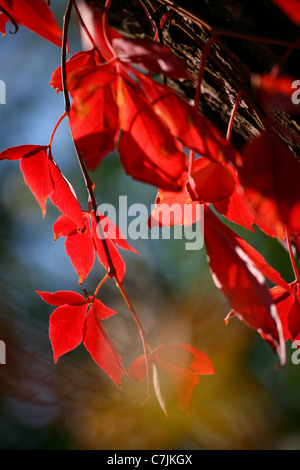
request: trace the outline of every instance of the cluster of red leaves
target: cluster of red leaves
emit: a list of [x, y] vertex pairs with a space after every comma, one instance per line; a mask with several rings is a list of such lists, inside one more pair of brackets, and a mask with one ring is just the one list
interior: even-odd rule
[[[54, 72], [50, 83], [58, 93], [66, 89], [73, 100], [68, 114], [71, 131], [76, 148], [90, 171], [95, 171], [106, 156], [114, 150], [118, 151], [123, 168], [132, 178], [158, 187], [156, 209], [170, 210], [175, 203], [180, 208], [189, 203], [196, 209], [189, 220], [184, 219], [180, 210], [169, 218], [169, 225], [188, 225], [199, 221], [198, 205], [203, 203], [205, 220], [204, 238], [210, 270], [215, 284], [227, 297], [231, 310], [226, 319], [235, 315], [260, 334], [278, 353], [281, 363], [285, 362], [285, 340], [300, 338], [299, 279], [289, 285], [264, 259], [261, 255], [225, 225], [215, 212], [229, 221], [253, 231], [256, 225], [270, 236], [283, 241], [287, 233], [299, 244], [300, 224], [300, 196], [298, 185], [300, 178], [300, 164], [290, 149], [274, 131], [265, 130], [246, 146], [241, 155], [210, 121], [170, 88], [151, 79], [151, 73], [174, 78], [189, 78], [185, 65], [171, 54], [167, 48], [146, 40], [129, 40], [110, 28], [104, 31], [102, 15], [94, 12], [99, 21], [92, 49], [74, 54], [66, 63], [66, 83], [63, 83], [61, 66]], [[118, 283], [124, 283], [125, 264], [117, 248], [134, 251], [111, 222], [100, 213], [82, 210], [73, 189], [52, 157], [51, 146], [30, 145], [11, 148], [0, 153], [0, 159], [19, 160], [24, 178], [45, 214], [48, 197], [62, 213], [53, 226], [55, 239], [66, 236], [65, 247], [82, 285], [93, 268], [95, 257], [109, 271], [108, 249]], [[97, 363], [119, 387], [125, 369], [118, 352], [101, 322], [115, 313], [93, 296], [84, 297], [74, 292], [61, 291], [56, 293], [38, 292], [46, 302], [57, 307], [50, 318], [50, 335], [55, 361], [62, 355], [83, 343]], [[150, 365], [155, 392], [163, 410], [169, 412], [166, 397], [171, 384], [177, 406], [187, 410], [199, 375], [214, 373], [213, 365], [205, 354], [188, 345], [160, 346], [154, 351], [135, 360], [129, 368], [129, 377], [139, 380], [145, 379]], [[25, 8], [28, 2], [0, 0], [0, 27], [2, 31], [8, 18], [18, 24], [23, 24], [56, 44], [60, 45], [60, 32], [47, 5], [41, 0], [30, 2], [34, 13]], [[282, 104], [282, 96], [286, 97], [291, 79], [270, 76], [254, 78], [254, 90], [260, 93], [267, 112]], [[155, 209], [149, 221], [149, 227], [161, 224]], [[292, 11], [276, 1], [288, 15]], [[298, 14], [292, 13], [292, 21], [298, 22]], [[266, 280], [271, 281], [276, 286], [270, 290]]]

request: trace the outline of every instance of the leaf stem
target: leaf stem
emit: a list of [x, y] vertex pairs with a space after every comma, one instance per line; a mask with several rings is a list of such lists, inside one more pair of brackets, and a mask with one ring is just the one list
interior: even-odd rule
[[[104, 249], [109, 267], [109, 277], [116, 277], [116, 270], [111, 257], [107, 243], [105, 238], [97, 211], [97, 205], [94, 194], [94, 185], [91, 180], [87, 170], [81, 153], [77, 151], [76, 145], [72, 135], [72, 137], [78, 160], [85, 182], [89, 197], [99, 229]], [[71, 13], [74, 2], [74, 0], [69, 0], [69, 2], [64, 17], [62, 54], [61, 57], [61, 61], [63, 90], [65, 102], [65, 114], [69, 115], [71, 105], [67, 85], [66, 61], [68, 34], [68, 28], [70, 21]], [[111, 0], [106, 3], [110, 5]]]
[[12, 16], [8, 13], [6, 9], [1, 6], [0, 8], [0, 12], [1, 12], [6, 16], [8, 17], [10, 22], [12, 23], [15, 28], [15, 31], [10, 31], [10, 34], [16, 34], [18, 32], [19, 28], [18, 24], [17, 23]]
[[55, 127], [52, 133], [49, 144], [49, 147], [51, 147], [53, 142], [54, 137], [59, 126], [63, 120], [64, 118], [68, 116], [68, 112], [65, 111], [63, 115], [60, 118], [55, 126]]
[[115, 282], [121, 293], [139, 329], [143, 347], [145, 358], [146, 363], [147, 381], [147, 394], [149, 397], [150, 393], [150, 367], [149, 363], [148, 350], [150, 350], [151, 351], [147, 343], [144, 330], [140, 322], [132, 304], [123, 286], [115, 276]]
[[227, 142], [230, 142], [233, 126], [234, 119], [237, 111], [237, 109], [243, 92], [239, 91], [235, 101], [235, 104], [232, 110], [228, 126], [226, 138]]
[[300, 282], [300, 276], [298, 271], [293, 253], [293, 252], [290, 235], [288, 230], [289, 229], [285, 228], [287, 244], [288, 246], [289, 254], [296, 281], [299, 282]]
[[101, 280], [96, 289], [93, 295], [93, 299], [95, 299], [97, 296], [99, 292], [99, 291], [104, 284], [109, 278], [110, 277], [108, 273], [107, 273], [103, 279]]
[[212, 46], [215, 42], [217, 38], [215, 35], [212, 35], [205, 45], [203, 51], [200, 65], [198, 75], [197, 85], [196, 88], [194, 102], [194, 107], [197, 111], [198, 109], [201, 92], [201, 86], [203, 79], [206, 64], [209, 53]]

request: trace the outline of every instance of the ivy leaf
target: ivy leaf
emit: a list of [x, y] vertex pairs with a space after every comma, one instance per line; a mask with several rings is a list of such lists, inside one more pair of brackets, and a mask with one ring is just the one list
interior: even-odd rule
[[205, 215], [205, 222], [204, 237], [209, 265], [215, 285], [221, 290], [228, 300], [234, 314], [248, 326], [256, 330], [271, 342], [278, 353], [282, 365], [285, 361], [285, 350], [281, 324], [278, 315], [275, 304], [272, 299], [263, 275], [260, 270], [253, 261], [254, 255], [252, 259], [230, 230], [225, 227], [210, 210], [206, 208]]
[[146, 39], [137, 39], [133, 40], [126, 38], [116, 38], [112, 40], [112, 45], [117, 54], [120, 61], [124, 63], [133, 63], [138, 67], [146, 71], [151, 72], [157, 75], [162, 74], [166, 75], [175, 79], [182, 78], [189, 78], [189, 74], [187, 71], [186, 64], [181, 60], [172, 55], [168, 47], [167, 47]]
[[11, 161], [20, 160], [20, 166], [25, 182], [28, 186], [42, 209], [43, 217], [46, 213], [46, 202], [49, 197], [54, 205], [64, 214], [70, 218], [81, 230], [84, 226], [84, 223], [80, 206], [75, 193], [74, 189], [59, 169], [56, 163], [49, 154], [49, 147], [37, 145], [21, 145], [23, 146], [14, 147], [7, 149], [0, 153], [0, 160], [6, 159]]
[[154, 110], [169, 129], [172, 135], [181, 142], [183, 146], [193, 150], [199, 154], [213, 160], [224, 162], [222, 161], [240, 162], [240, 156], [233, 146], [228, 142], [222, 138], [217, 128], [203, 115], [198, 112], [188, 103], [170, 88], [162, 85], [141, 74], [136, 71], [136, 76], [144, 91], [145, 96], [152, 105]]
[[119, 388], [121, 382], [124, 368], [119, 354], [116, 347], [109, 337], [100, 320], [104, 320], [117, 313], [110, 309], [99, 300], [92, 297], [86, 298], [72, 291], [59, 291], [55, 293], [41, 292], [37, 291], [43, 300], [48, 303], [57, 307], [50, 316], [50, 322], [49, 333], [53, 351], [55, 364], [61, 356], [74, 349], [83, 342], [86, 348], [99, 367], [105, 371]]
[[121, 133], [118, 145], [118, 149], [122, 163], [127, 173], [137, 180], [168, 190], [177, 190], [182, 189], [183, 181], [183, 175], [186, 165], [186, 157], [178, 146], [166, 125], [157, 116], [148, 102], [142, 95], [135, 92], [133, 88], [119, 75], [118, 82], [118, 89], [117, 102], [119, 110], [119, 118]]
[[299, 0], [272, 0], [291, 20], [292, 21], [298, 26], [300, 26], [300, 4]]
[[300, 340], [300, 298], [299, 300], [300, 292], [300, 285], [299, 281], [295, 281], [289, 284], [294, 292], [290, 292], [282, 287], [278, 286], [273, 287], [270, 292], [278, 311], [279, 317], [281, 321], [283, 332], [285, 342], [290, 339], [296, 340]]
[[285, 238], [285, 226], [293, 233], [300, 233], [300, 194], [299, 190], [300, 172], [300, 163], [288, 147], [274, 132], [264, 132], [246, 145], [243, 155], [244, 162], [243, 167], [240, 171], [240, 179], [250, 203], [256, 214], [256, 222], [262, 230], [266, 231], [270, 235], [283, 239]]
[[183, 225], [186, 227], [195, 223], [201, 218], [201, 207], [199, 202], [192, 200], [189, 193], [185, 187], [182, 191], [175, 192], [159, 189], [155, 202], [155, 206], [151, 213], [148, 223], [150, 228], [157, 226], [161, 227], [164, 226]]
[[79, 284], [82, 284], [89, 274], [93, 267], [96, 253], [101, 264], [108, 270], [109, 266], [104, 246], [102, 237], [104, 237], [114, 265], [116, 269], [116, 274], [120, 282], [123, 282], [126, 266], [124, 261], [118, 251], [117, 246], [125, 250], [129, 250], [137, 254], [137, 253], [126, 241], [119, 230], [107, 217], [102, 214], [99, 217], [102, 228], [102, 232], [100, 232], [94, 213], [87, 212], [83, 212], [84, 225], [84, 229], [80, 230], [67, 216], [60, 216], [53, 225], [54, 235], [54, 240], [60, 237], [66, 237], [65, 246], [67, 254], [79, 278]]
[[[176, 344], [167, 346], [159, 346], [153, 352], [148, 355], [149, 362], [152, 368], [152, 376], [155, 393], [161, 407], [168, 417], [171, 413], [172, 405], [189, 412], [190, 403], [194, 389], [199, 382], [199, 375], [205, 375], [214, 374], [215, 372], [212, 362], [206, 354], [187, 344]], [[128, 372], [130, 377], [135, 380], [140, 381], [145, 380], [147, 373], [145, 355], [143, 355], [134, 360], [130, 366]]]

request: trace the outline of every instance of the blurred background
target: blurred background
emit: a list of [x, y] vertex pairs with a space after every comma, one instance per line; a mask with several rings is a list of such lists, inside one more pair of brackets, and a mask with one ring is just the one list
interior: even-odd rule
[[[287, 365], [280, 370], [276, 369], [277, 358], [261, 337], [234, 318], [226, 327], [223, 321], [229, 310], [227, 301], [215, 287], [209, 274], [205, 251], [185, 251], [185, 240], [138, 240], [130, 242], [141, 256], [123, 252], [127, 267], [125, 286], [147, 334], [149, 344], [154, 348], [161, 344], [188, 343], [209, 355], [216, 369], [216, 375], [201, 377], [193, 399], [193, 414], [187, 415], [179, 410], [170, 418], [166, 418], [155, 399], [151, 399], [142, 407], [146, 392], [146, 383], [136, 385], [125, 381], [119, 391], [102, 370], [98, 368], [82, 345], [62, 358], [54, 365], [48, 330], [49, 317], [54, 309], [42, 301], [35, 291], [74, 290], [81, 293], [76, 274], [65, 252], [62, 238], [54, 243], [52, 226], [59, 214], [49, 201], [44, 220], [38, 205], [24, 181], [17, 162], [2, 161], [0, 167], [0, 339], [6, 343], [6, 365], [0, 365], [0, 449], [109, 449], [213, 449], [300, 449], [300, 365], [293, 364], [291, 343], [287, 343]], [[17, 33], [0, 39], [0, 79], [6, 83], [6, 105], [0, 105], [0, 150], [22, 144], [48, 144], [53, 128], [64, 110], [63, 96], [56, 94], [49, 84], [52, 72], [60, 65], [60, 50], [24, 28]], [[151, 206], [155, 201], [156, 189], [136, 182], [124, 174], [117, 155], [110, 155], [93, 176], [96, 187], [97, 201], [118, 205], [118, 195], [127, 195], [129, 204], [137, 202]], [[119, 349], [126, 366], [142, 351], [139, 333], [129, 311], [113, 283], [108, 281], [101, 291], [101, 300], [119, 313], [106, 321], [104, 325]], [[68, 123], [63, 121], [54, 139], [53, 154], [64, 173], [73, 184], [80, 201], [86, 201], [86, 192], [69, 134]], [[239, 231], [289, 282], [294, 279], [288, 256], [280, 245], [259, 233], [251, 234]], [[105, 272], [96, 266], [84, 287], [92, 292]], [[72, 25], [70, 40], [71, 54], [81, 49], [76, 29]], [[63, 11], [58, 2], [52, 2], [58, 18], [62, 18]]]

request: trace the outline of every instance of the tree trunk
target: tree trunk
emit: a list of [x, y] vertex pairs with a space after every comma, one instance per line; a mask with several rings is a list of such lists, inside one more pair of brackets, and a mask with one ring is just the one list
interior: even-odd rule
[[[154, 38], [153, 22], [159, 29], [159, 24], [165, 13], [170, 13], [161, 30], [160, 41], [167, 45], [175, 55], [184, 59], [193, 79], [174, 81], [168, 80], [168, 84], [174, 88], [189, 101], [193, 102], [203, 50], [210, 38], [214, 37], [205, 65], [205, 70], [202, 83], [199, 110], [211, 120], [225, 137], [231, 112], [239, 91], [243, 94], [235, 120], [231, 139], [234, 145], [240, 150], [249, 139], [258, 133], [266, 121], [266, 116], [252, 85], [253, 74], [269, 73], [288, 51], [288, 55], [281, 68], [281, 74], [288, 74], [296, 80], [299, 73], [300, 45], [300, 31], [278, 7], [269, 0], [253, 0], [249, 2], [240, 0], [112, 0], [108, 18], [109, 24], [123, 34], [131, 37]], [[299, 133], [300, 125], [299, 104], [297, 112], [291, 115], [281, 111], [272, 112], [273, 124], [279, 133], [298, 155], [300, 147]], [[85, 1], [94, 5], [103, 12], [105, 0]]]

